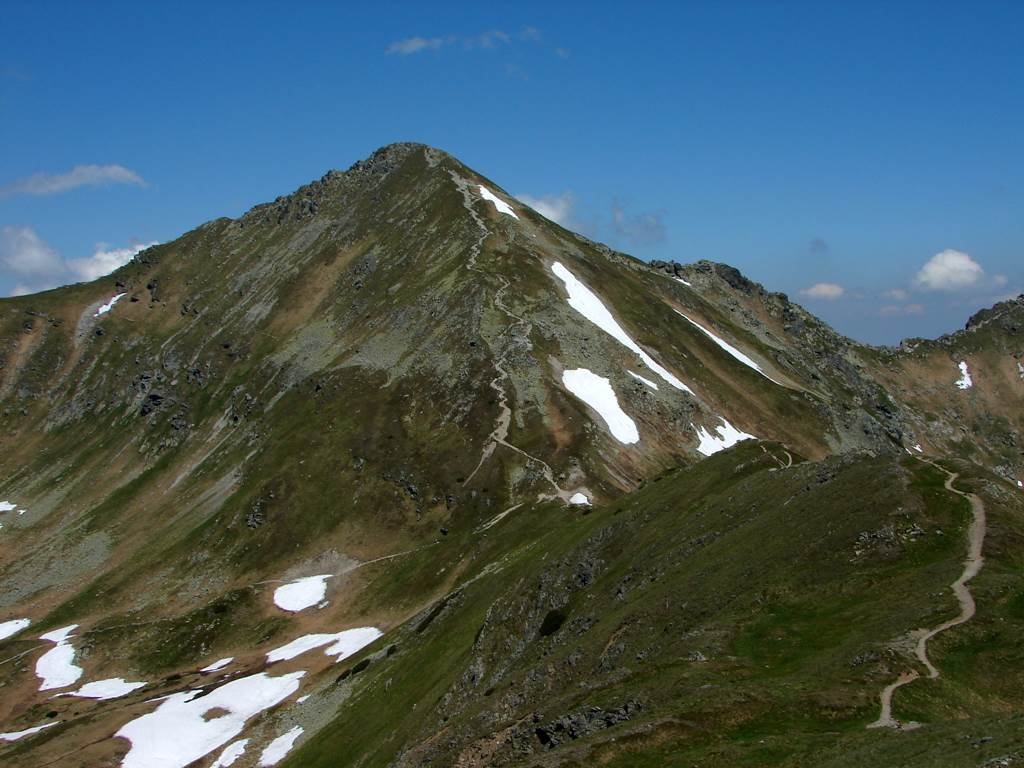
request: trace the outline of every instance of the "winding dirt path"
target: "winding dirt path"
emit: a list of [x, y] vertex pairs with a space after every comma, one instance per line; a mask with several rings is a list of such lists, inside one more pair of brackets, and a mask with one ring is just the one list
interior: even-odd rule
[[[968, 530], [968, 548], [963, 570], [960, 576], [951, 586], [960, 607], [960, 612], [957, 616], [923, 632], [916, 643], [915, 655], [927, 671], [928, 677], [934, 679], [940, 677], [940, 672], [928, 658], [927, 643], [938, 634], [968, 621], [976, 614], [976, 603], [966, 584], [979, 573], [984, 563], [983, 546], [986, 533], [986, 511], [983, 503], [977, 495], [958, 490], [953, 485], [959, 475], [944, 468], [930, 460], [918, 458], [948, 475], [944, 485], [947, 490], [969, 500], [972, 512], [972, 521]], [[921, 676], [917, 670], [911, 670], [901, 674], [897, 680], [885, 687], [880, 696], [880, 717], [867, 728], [892, 728], [908, 730], [918, 727], [918, 723], [902, 723], [892, 715], [892, 700], [895, 693], [900, 687], [910, 684]]]
[[[468, 484], [487, 460], [492, 456], [497, 446], [501, 445], [520, 454], [529, 461], [539, 465], [544, 478], [554, 489], [554, 496], [542, 494], [542, 499], [556, 497], [567, 501], [570, 493], [562, 489], [556, 482], [552, 468], [543, 460], [508, 442], [507, 438], [511, 423], [512, 411], [508, 401], [506, 384], [511, 380], [505, 365], [513, 349], [513, 345], [509, 344], [495, 357], [494, 366], [497, 375], [489, 383], [497, 396], [499, 411], [494, 428], [490, 435], [477, 465], [463, 483]], [[490, 234], [490, 230], [473, 206], [477, 199], [471, 190], [472, 184], [451, 170], [451, 178], [463, 196], [463, 204], [480, 230], [480, 236], [472, 247], [466, 264], [467, 269], [478, 273], [484, 281], [489, 276], [476, 263], [485, 241]], [[492, 305], [512, 321], [509, 327], [510, 336], [518, 329], [521, 336], [528, 339], [532, 325], [527, 319], [516, 314], [503, 301], [504, 294], [511, 287], [511, 283], [501, 275], [496, 275], [502, 284], [492, 298]]]

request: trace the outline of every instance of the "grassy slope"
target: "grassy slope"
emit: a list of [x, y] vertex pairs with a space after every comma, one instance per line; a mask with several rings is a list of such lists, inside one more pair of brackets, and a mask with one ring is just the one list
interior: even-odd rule
[[[510, 556], [505, 568], [468, 585], [421, 633], [408, 624], [390, 637], [401, 650], [365, 676], [358, 694], [332, 724], [298, 750], [289, 766], [388, 765], [402, 746], [412, 750], [398, 763], [488, 765], [804, 765], [814, 756], [818, 764], [964, 765], [965, 756], [991, 756], [1014, 745], [1023, 676], [1015, 637], [1024, 626], [1019, 594], [1009, 589], [1024, 525], [1019, 502], [991, 497], [989, 562], [976, 584], [983, 607], [974, 623], [935, 641], [931, 656], [947, 675], [937, 681], [920, 681], [897, 695], [897, 715], [928, 724], [916, 734], [865, 731], [876, 715], [878, 690], [914, 662], [886, 652], [888, 645], [914, 627], [934, 625], [957, 610], [946, 586], [958, 575], [967, 507], [942, 489], [943, 475], [924, 464], [877, 459], [799, 465], [776, 473], [757, 445], [747, 445], [686, 470], [670, 473], [638, 492], [586, 516], [545, 507], [522, 512], [492, 530]], [[548, 750], [533, 731], [568, 713], [620, 707], [633, 699], [642, 708], [627, 721]], [[926, 533], [917, 537], [876, 538], [857, 556], [858, 533], [910, 529], [916, 522]], [[960, 736], [981, 727], [996, 739], [976, 748]], [[565, 621], [547, 637], [542, 629], [556, 611]], [[980, 720], [965, 729], [968, 706]]]

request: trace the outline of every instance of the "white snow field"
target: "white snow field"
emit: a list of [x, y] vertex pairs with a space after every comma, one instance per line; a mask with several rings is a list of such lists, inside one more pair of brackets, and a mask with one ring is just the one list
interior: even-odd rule
[[231, 681], [203, 695], [197, 690], [175, 693], [163, 701], [154, 711], [128, 722], [114, 735], [128, 740], [132, 745], [122, 761], [122, 768], [183, 768], [222, 746], [238, 735], [250, 718], [278, 704], [297, 690], [304, 670], [271, 678], [265, 672]]
[[506, 202], [492, 193], [489, 189], [482, 185], [479, 185], [480, 194], [484, 199], [493, 203], [498, 211], [498, 212], [509, 215], [516, 219], [519, 218], [510, 205]]
[[569, 500], [569, 503], [575, 505], [590, 505], [590, 501], [586, 495], [580, 492], [577, 492], [572, 495]]
[[597, 375], [586, 369], [565, 370], [562, 377], [564, 386], [574, 395], [583, 401], [598, 413], [604, 421], [613, 437], [623, 444], [633, 444], [639, 441], [639, 434], [635, 422], [621, 409], [614, 391], [608, 379]]
[[722, 339], [712, 332], [683, 313], [678, 310], [673, 310], [679, 315], [688, 321], [701, 331], [725, 351], [735, 359], [759, 373], [767, 379], [780, 386], [784, 386], [778, 381], [774, 379], [770, 376], [760, 367], [758, 363], [741, 351]]
[[23, 618], [0, 622], [0, 640], [13, 636], [27, 627], [31, 624], [31, 619]]
[[655, 391], [659, 390], [658, 389], [658, 385], [654, 382], [632, 371], [628, 370], [627, 369], [627, 373], [634, 378], [638, 380], [647, 386]]
[[146, 685], [146, 682], [128, 682], [121, 678], [113, 678], [87, 683], [77, 690], [69, 693], [58, 695], [65, 696], [74, 696], [102, 700], [118, 698]]
[[200, 672], [207, 673], [218, 671], [233, 662], [234, 657], [225, 657], [201, 669]]
[[332, 577], [330, 573], [296, 579], [276, 589], [274, 593], [274, 602], [277, 607], [290, 612], [298, 612], [316, 605], [322, 601], [326, 594], [326, 580]]
[[973, 385], [973, 381], [969, 371], [967, 363], [965, 361], [961, 361], [958, 365], [961, 375], [959, 379], [957, 380], [956, 385], [959, 389], [964, 390], [971, 388]]
[[754, 436], [737, 429], [723, 418], [719, 417], [723, 421], [721, 425], [715, 428], [718, 433], [717, 437], [703, 427], [694, 427], [699, 439], [698, 451], [703, 455], [708, 456], [730, 447], [743, 440], [750, 439], [758, 439]]
[[267, 663], [292, 659], [310, 650], [326, 646], [325, 655], [336, 657], [335, 662], [341, 661], [381, 637], [383, 633], [375, 627], [360, 627], [336, 633], [326, 633], [310, 634], [299, 637], [286, 644], [267, 653]]
[[294, 745], [295, 742], [305, 730], [300, 726], [295, 726], [294, 728], [270, 742], [266, 748], [262, 751], [258, 764], [258, 768], [268, 768], [275, 765], [284, 758]]
[[40, 639], [55, 643], [55, 647], [46, 652], [37, 660], [35, 668], [37, 676], [43, 681], [39, 690], [49, 690], [67, 687], [75, 683], [83, 675], [83, 669], [74, 664], [75, 650], [68, 641], [78, 625], [74, 624], [61, 629], [55, 630], [41, 636]]
[[109, 312], [120, 299], [127, 294], [121, 293], [112, 297], [109, 302], [100, 306], [93, 317], [98, 317]]
[[669, 384], [677, 389], [693, 394], [690, 388], [657, 362], [634, 341], [618, 323], [599, 298], [584, 284], [580, 281], [560, 262], [553, 262], [551, 270], [564, 283], [568, 296], [568, 302], [570, 306], [633, 352], [637, 354], [648, 368]]
[[39, 732], [47, 728], [58, 724], [59, 721], [54, 721], [20, 731], [3, 733], [0, 733], [0, 740], [5, 741], [12, 742]]
[[244, 752], [250, 739], [242, 739], [233, 742], [225, 748], [210, 768], [228, 768], [233, 765]]

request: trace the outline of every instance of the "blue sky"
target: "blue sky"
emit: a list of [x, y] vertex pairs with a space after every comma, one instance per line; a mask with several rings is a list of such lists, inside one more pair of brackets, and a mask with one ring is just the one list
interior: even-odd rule
[[956, 330], [976, 308], [1024, 290], [1024, 4], [765, 2], [744, 3], [473, 3], [273, 4], [5, 3], [0, 35], [0, 295], [91, 277], [124, 259], [137, 245], [171, 239], [209, 219], [235, 215], [397, 140], [417, 140], [446, 149], [514, 194], [541, 199], [570, 226], [641, 258], [727, 261], [773, 290], [783, 290], [851, 336], [878, 343]]

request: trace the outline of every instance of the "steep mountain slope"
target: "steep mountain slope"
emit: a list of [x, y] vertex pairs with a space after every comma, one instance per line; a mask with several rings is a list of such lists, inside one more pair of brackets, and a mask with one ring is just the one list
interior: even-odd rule
[[[58, 723], [11, 743], [10, 758], [26, 765], [207, 765], [235, 736], [252, 740], [236, 765], [255, 764], [264, 745], [295, 726], [304, 729], [291, 758], [296, 765], [549, 764], [597, 759], [620, 765], [745, 758], [794, 765], [834, 727], [849, 735], [849, 750], [900, 750], [884, 734], [862, 735], [885, 679], [914, 660], [901, 637], [956, 607], [934, 597], [956, 577], [967, 513], [941, 485], [941, 472], [906, 456], [952, 457], [991, 507], [989, 595], [975, 624], [987, 630], [986, 652], [961, 659], [957, 689], [906, 688], [916, 719], [949, 722], [965, 713], [999, 719], [1019, 702], [1021, 665], [1010, 638], [1023, 620], [1012, 552], [1024, 529], [1017, 481], [1022, 475], [1021, 299], [994, 308], [951, 337], [888, 351], [859, 345], [723, 264], [646, 264], [560, 229], [439, 149], [401, 143], [233, 220], [214, 220], [93, 283], [0, 302], [0, 501], [0, 623], [25, 618], [32, 624], [0, 640], [0, 728], [12, 731]], [[106, 678], [148, 683], [114, 698], [46, 697], [39, 672], [71, 653], [81, 676], [62, 686], [57, 663], [54, 692]], [[195, 743], [143, 746], [175, 716], [191, 718]], [[789, 746], [753, 747], [754, 734], [802, 734]], [[304, 636], [309, 648], [300, 652], [266, 655]], [[315, 576], [291, 588], [292, 601], [276, 589], [289, 579]], [[973, 386], [960, 390], [960, 361], [968, 366]], [[69, 637], [35, 638], [75, 623]], [[608, 745], [627, 732], [636, 748]], [[230, 656], [219, 670], [195, 671]]]

